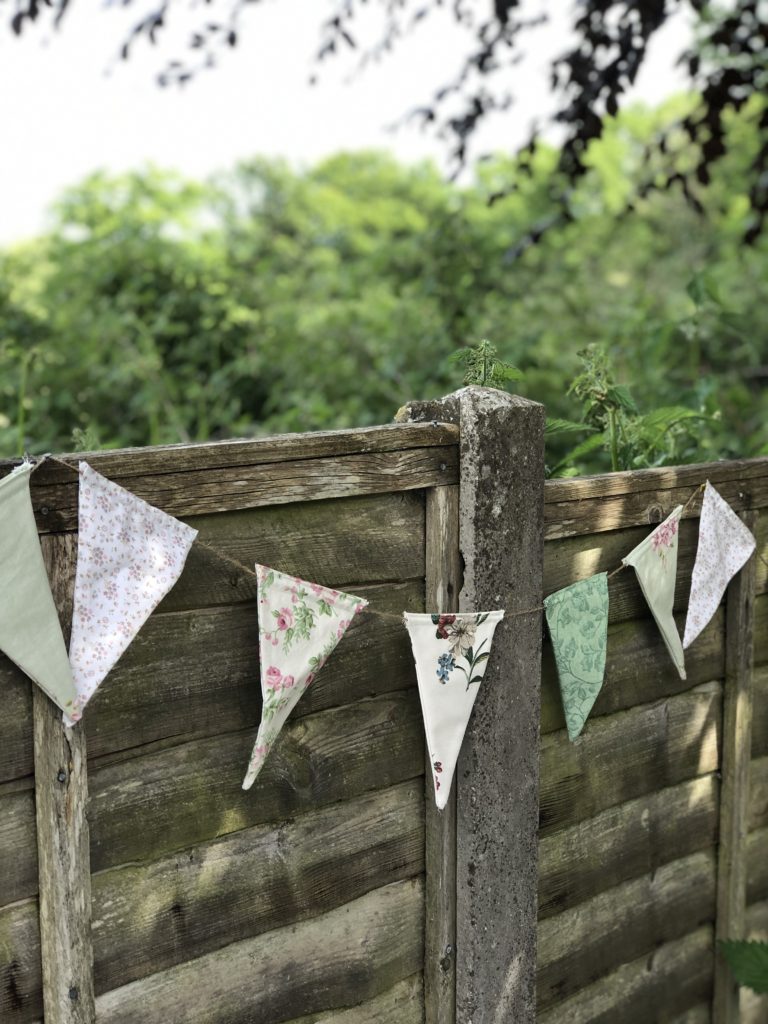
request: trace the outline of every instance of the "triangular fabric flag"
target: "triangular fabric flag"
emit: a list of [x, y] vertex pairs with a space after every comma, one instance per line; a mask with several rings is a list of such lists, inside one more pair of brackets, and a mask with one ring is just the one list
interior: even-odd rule
[[683, 649], [674, 619], [673, 610], [677, 563], [679, 522], [683, 506], [679, 504], [662, 523], [627, 555], [622, 560], [623, 564], [634, 566], [640, 586], [674, 663], [682, 679], [686, 679]]
[[290, 713], [342, 638], [355, 616], [367, 606], [367, 600], [294, 577], [256, 563], [258, 602], [260, 672], [263, 703], [261, 721], [242, 788], [246, 790], [251, 788]]
[[606, 658], [609, 600], [607, 574], [601, 573], [571, 585], [545, 598], [544, 606], [556, 662], [565, 718], [569, 737], [572, 742], [581, 732], [603, 684]]
[[181, 573], [197, 531], [102, 476], [85, 462], [80, 462], [78, 555], [76, 572], [70, 656], [77, 694], [72, 712], [64, 717], [67, 724], [79, 721], [86, 704], [129, 645], [156, 606], [174, 585]]
[[76, 692], [65, 643], [42, 555], [30, 496], [29, 481], [32, 463], [23, 463], [0, 481], [0, 594], [3, 600], [0, 615], [0, 649], [47, 694], [54, 703], [65, 712], [73, 708]]
[[687, 648], [698, 636], [712, 618], [732, 577], [741, 569], [756, 548], [756, 542], [754, 536], [730, 506], [707, 480], [701, 511], [697, 552], [693, 570], [689, 604], [684, 633], [683, 647]]
[[505, 612], [498, 610], [483, 613], [430, 614], [418, 613], [404, 613], [404, 620], [410, 636], [414, 656], [437, 807], [442, 810], [446, 805], [460, 749], [473, 706], [488, 663], [494, 631]]

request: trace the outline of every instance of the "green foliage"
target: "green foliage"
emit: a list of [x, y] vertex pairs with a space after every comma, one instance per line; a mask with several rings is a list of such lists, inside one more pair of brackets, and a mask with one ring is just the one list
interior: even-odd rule
[[516, 367], [499, 359], [496, 347], [484, 338], [476, 347], [465, 347], [452, 354], [449, 361], [463, 366], [465, 371], [463, 381], [464, 385], [476, 385], [504, 389], [508, 382], [521, 380], [522, 374]]
[[736, 980], [739, 985], [747, 987], [759, 994], [768, 994], [768, 942], [727, 940], [718, 942], [719, 947], [725, 956]]

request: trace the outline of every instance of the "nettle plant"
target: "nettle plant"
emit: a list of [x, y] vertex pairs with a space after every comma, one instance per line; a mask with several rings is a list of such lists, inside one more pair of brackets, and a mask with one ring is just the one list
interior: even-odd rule
[[768, 994], [768, 942], [727, 940], [717, 943], [724, 955], [738, 984], [751, 989], [758, 994]]

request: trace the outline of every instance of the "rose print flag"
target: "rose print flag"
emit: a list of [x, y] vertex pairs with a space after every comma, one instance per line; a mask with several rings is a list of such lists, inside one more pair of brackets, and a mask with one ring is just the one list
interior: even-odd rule
[[251, 788], [290, 713], [338, 643], [354, 618], [368, 603], [363, 599], [296, 578], [265, 566], [256, 564], [257, 580], [261, 685], [263, 701], [261, 721], [242, 789]]
[[643, 593], [664, 640], [671, 657], [682, 679], [686, 678], [683, 649], [672, 612], [676, 579], [679, 522], [683, 506], [678, 506], [662, 523], [622, 560], [623, 564], [634, 566]]
[[733, 510], [707, 480], [702, 506], [699, 529], [699, 539], [693, 571], [689, 604], [684, 633], [683, 647], [687, 648], [698, 636], [713, 616], [731, 579], [745, 564], [756, 547], [755, 538]]
[[129, 645], [150, 614], [180, 576], [197, 531], [144, 501], [98, 473], [85, 462], [80, 462], [78, 558], [76, 572], [70, 657], [77, 693], [74, 708], [64, 719], [67, 724], [78, 721], [86, 704]]
[[606, 656], [608, 612], [609, 607], [607, 573], [601, 573], [571, 585], [545, 598], [544, 607], [557, 666], [561, 693], [568, 734], [571, 742], [580, 734], [603, 684]]
[[76, 694], [65, 643], [42, 556], [29, 490], [30, 463], [23, 463], [0, 481], [0, 592], [2, 603], [0, 611], [0, 649], [24, 672], [64, 711], [72, 709]]
[[504, 615], [503, 610], [484, 613], [431, 614], [404, 613], [404, 620], [410, 636], [414, 656], [437, 807], [442, 810], [446, 805], [460, 749], [476, 696], [486, 670], [495, 628]]

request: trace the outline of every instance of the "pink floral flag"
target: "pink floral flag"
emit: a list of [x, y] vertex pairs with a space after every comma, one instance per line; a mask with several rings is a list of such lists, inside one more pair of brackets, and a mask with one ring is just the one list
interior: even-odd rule
[[261, 721], [243, 784], [245, 790], [251, 788], [290, 713], [342, 638], [355, 616], [369, 603], [358, 597], [321, 586], [257, 564], [260, 671], [263, 703]]
[[742, 568], [756, 548], [756, 542], [753, 535], [730, 506], [707, 480], [701, 511], [698, 546], [693, 570], [689, 604], [684, 633], [683, 647], [687, 648], [698, 636], [712, 618], [732, 577]]
[[77, 694], [73, 710], [63, 718], [68, 726], [80, 719], [85, 705], [124, 652], [156, 606], [174, 585], [181, 573], [197, 531], [102, 476], [85, 462], [80, 462], [78, 559], [76, 570], [70, 656]]
[[433, 614], [404, 613], [404, 620], [410, 636], [414, 656], [437, 807], [442, 810], [446, 805], [463, 739], [476, 697], [488, 663], [494, 631], [505, 612], [499, 610], [482, 613]]
[[677, 566], [679, 524], [683, 506], [676, 507], [666, 519], [622, 560], [623, 564], [633, 566], [641, 588], [670, 655], [682, 679], [686, 678], [683, 649], [673, 614]]

